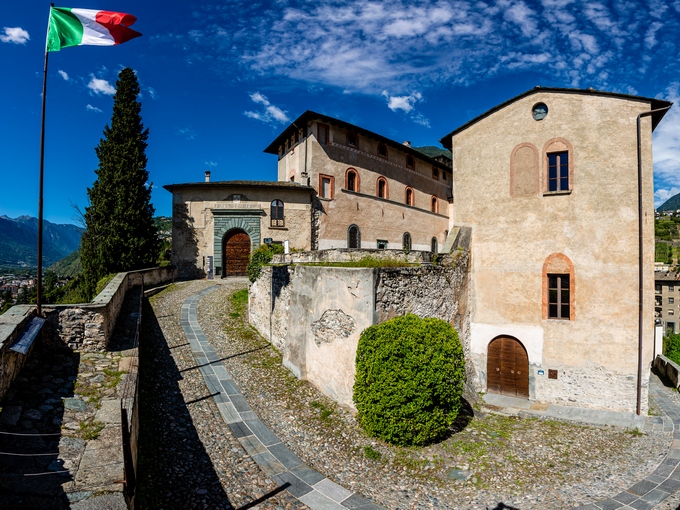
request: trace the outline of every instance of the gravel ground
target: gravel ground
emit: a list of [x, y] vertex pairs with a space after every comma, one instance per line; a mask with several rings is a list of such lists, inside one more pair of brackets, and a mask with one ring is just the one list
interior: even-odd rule
[[[140, 428], [137, 502], [139, 510], [256, 508], [282, 510], [307, 508], [285, 492], [277, 490], [277, 485], [267, 478], [245, 452], [223, 421], [198, 369], [179, 322], [180, 308], [185, 299], [206, 286], [206, 281], [179, 284], [151, 299], [144, 309], [144, 332], [140, 346]], [[258, 507], [256, 501], [261, 498], [267, 498]]]
[[[246, 284], [223, 283], [219, 289], [202, 299], [198, 307], [199, 323], [254, 410], [285, 444], [305, 462], [348, 489], [359, 492], [387, 508], [503, 508], [570, 508], [609, 497], [624, 490], [654, 470], [664, 457], [672, 440], [670, 433], [637, 434], [610, 427], [585, 426], [549, 421], [523, 419], [486, 414], [468, 408], [470, 416], [462, 417], [450, 438], [436, 445], [419, 449], [396, 448], [366, 437], [358, 427], [352, 412], [336, 405], [308, 383], [298, 380], [282, 366], [280, 356], [242, 320], [245, 315], [243, 299], [234, 301], [231, 294]], [[151, 302], [158, 324], [154, 326], [152, 357], [153, 371], [142, 368], [143, 382], [152, 383], [144, 393], [153, 430], [147, 428], [140, 439], [140, 508], [218, 508], [241, 505], [265, 495], [275, 487], [248, 457], [223, 423], [212, 399], [185, 404], [209, 395], [198, 370], [187, 370], [195, 365], [178, 322], [179, 310], [184, 299], [211, 283], [200, 281], [175, 285]], [[306, 508], [283, 492], [262, 503], [258, 508]], [[659, 508], [676, 508], [666, 502]]]

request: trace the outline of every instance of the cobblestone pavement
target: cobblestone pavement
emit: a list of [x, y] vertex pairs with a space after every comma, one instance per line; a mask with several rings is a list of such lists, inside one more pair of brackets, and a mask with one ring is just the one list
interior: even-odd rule
[[[297, 458], [350, 491], [360, 493], [385, 508], [571, 508], [604, 500], [625, 491], [652, 473], [666, 457], [673, 434], [659, 430], [641, 434], [610, 427], [577, 425], [559, 422], [488, 415], [470, 408], [456, 425], [455, 434], [439, 444], [419, 449], [398, 449], [366, 437], [357, 426], [352, 412], [337, 406], [306, 382], [299, 381], [281, 366], [280, 356], [243, 321], [244, 311], [243, 297], [236, 299], [231, 295], [246, 283], [222, 282], [218, 289], [202, 298], [198, 304], [198, 324], [250, 407]], [[153, 362], [166, 380], [153, 391], [153, 398], [163, 402], [168, 391], [178, 393], [182, 398], [166, 401], [169, 411], [151, 401], [150, 412], [158, 414], [157, 425], [166, 429], [156, 431], [158, 442], [175, 446], [171, 453], [158, 448], [159, 461], [153, 474], [140, 475], [140, 491], [146, 481], [146, 508], [218, 508], [242, 505], [275, 492], [277, 487], [255, 464], [224, 422], [196, 363], [179, 324], [181, 304], [190, 296], [212, 284], [208, 282], [182, 283], [156, 299], [153, 305], [158, 324]], [[306, 508], [284, 491], [264, 500], [258, 508]], [[183, 451], [183, 440], [193, 448], [193, 462]], [[666, 499], [659, 508], [672, 509], [674, 495]], [[652, 508], [640, 500], [631, 508]], [[166, 372], [174, 364], [176, 373]], [[588, 508], [611, 508], [599, 505]]]
[[[38, 342], [33, 348], [27, 363], [3, 400], [0, 418], [0, 509], [59, 510], [79, 507], [103, 492], [116, 491], [108, 496], [109, 508], [126, 508], [122, 492], [123, 461], [119, 414], [120, 404], [119, 399], [126, 381], [130, 357], [130, 351], [96, 352], [75, 352], [64, 346], [47, 348]], [[115, 336], [125, 345], [129, 327], [125, 319], [116, 324]], [[122, 318], [132, 315], [129, 310], [123, 309]]]

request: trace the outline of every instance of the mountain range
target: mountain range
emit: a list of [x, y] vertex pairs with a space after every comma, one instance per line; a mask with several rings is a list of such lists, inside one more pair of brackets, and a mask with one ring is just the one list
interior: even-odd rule
[[672, 210], [673, 211], [680, 209], [680, 194], [676, 194], [661, 205], [656, 210], [660, 212]]
[[[38, 221], [36, 217], [22, 216], [13, 219], [3, 215], [0, 219], [0, 265], [7, 266], [33, 267], [37, 266], [37, 239]], [[57, 224], [44, 220], [43, 225], [43, 265], [46, 267], [60, 260], [69, 255], [79, 248], [81, 235], [84, 229], [72, 224]]]

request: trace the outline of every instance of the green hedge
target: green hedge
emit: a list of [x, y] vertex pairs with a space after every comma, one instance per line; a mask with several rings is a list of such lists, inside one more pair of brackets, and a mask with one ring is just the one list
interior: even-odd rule
[[464, 353], [456, 331], [445, 321], [438, 319], [422, 319], [414, 315], [406, 315], [370, 327], [363, 332], [359, 341], [356, 360], [356, 374], [353, 399], [358, 411], [358, 421], [368, 435], [401, 446], [428, 444], [443, 437], [455, 420], [460, 409], [465, 373]]
[[255, 282], [259, 276], [261, 271], [261, 267], [271, 262], [274, 254], [280, 254], [284, 252], [283, 246], [279, 244], [263, 244], [252, 253], [247, 268], [247, 272], [250, 282]]

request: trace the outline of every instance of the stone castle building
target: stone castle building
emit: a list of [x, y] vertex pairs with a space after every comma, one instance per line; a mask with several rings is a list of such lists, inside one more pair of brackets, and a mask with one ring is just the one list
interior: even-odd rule
[[[654, 99], [598, 91], [537, 87], [492, 109], [446, 135], [440, 142], [447, 149], [416, 149], [345, 122], [308, 111], [295, 120], [264, 150], [278, 157], [278, 183], [236, 181], [177, 184], [165, 187], [173, 193], [173, 262], [188, 276], [205, 275], [205, 258], [214, 256], [216, 275], [242, 273], [247, 253], [262, 242], [288, 241], [293, 249], [318, 250], [345, 248], [449, 252], [459, 231], [471, 232], [466, 309], [471, 327], [464, 340], [477, 390], [526, 397], [533, 400], [623, 411], [646, 411], [646, 396], [653, 345], [654, 275], [652, 132], [671, 103]], [[641, 126], [640, 152], [643, 255], [638, 258], [638, 120]]]

